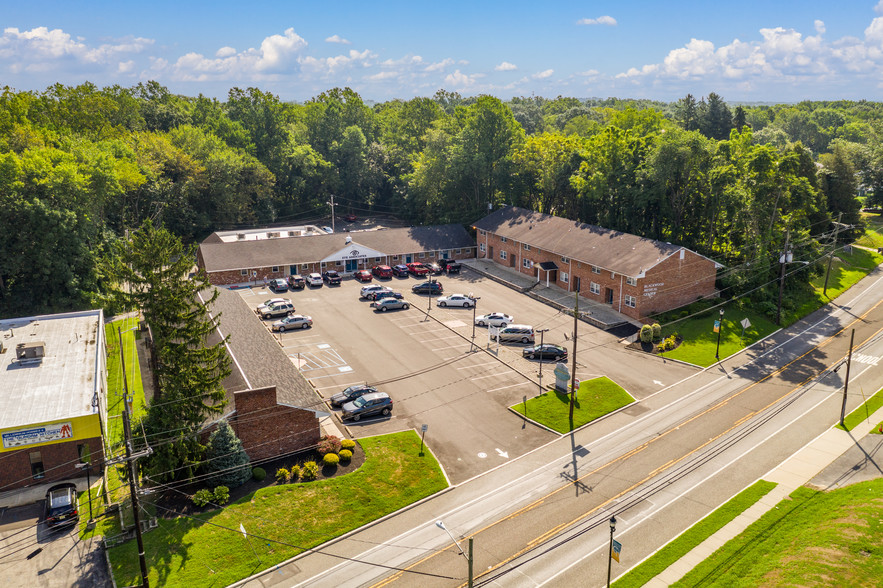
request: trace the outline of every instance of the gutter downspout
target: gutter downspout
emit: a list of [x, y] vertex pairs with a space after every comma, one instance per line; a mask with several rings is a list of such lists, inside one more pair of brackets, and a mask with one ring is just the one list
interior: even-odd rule
[[618, 312], [622, 312], [623, 290], [623, 285], [624, 275], [621, 274], [620, 287], [619, 307]]

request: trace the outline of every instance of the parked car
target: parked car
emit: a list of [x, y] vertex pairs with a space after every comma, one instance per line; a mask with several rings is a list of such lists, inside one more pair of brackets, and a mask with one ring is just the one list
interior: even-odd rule
[[353, 274], [356, 279], [361, 282], [370, 282], [373, 280], [373, 276], [371, 272], [367, 270], [363, 269], [362, 270], [358, 270]]
[[262, 319], [266, 319], [286, 316], [294, 313], [295, 309], [294, 305], [289, 299], [283, 302], [279, 302], [268, 305], [259, 312]]
[[291, 315], [275, 322], [272, 326], [272, 330], [275, 331], [283, 332], [287, 330], [304, 329], [312, 326], [312, 319], [310, 316], [302, 315]]
[[444, 272], [444, 268], [440, 264], [435, 262], [432, 262], [424, 265], [430, 270], [430, 272], [435, 275], [438, 275]]
[[534, 342], [534, 327], [527, 325], [523, 325], [513, 324], [500, 329], [499, 334], [499, 340], [502, 342], [520, 342], [526, 344]]
[[290, 289], [303, 289], [306, 284], [304, 277], [298, 274], [288, 276], [288, 284]]
[[387, 265], [380, 265], [372, 267], [372, 274], [378, 278], [391, 278], [393, 274], [393, 271], [391, 267]]
[[406, 300], [390, 297], [388, 298], [383, 298], [371, 303], [371, 306], [375, 308], [375, 311], [384, 312], [393, 309], [404, 309], [406, 310], [411, 306]]
[[375, 292], [388, 289], [387, 287], [382, 285], [376, 284], [370, 284], [372, 285], [363, 286], [360, 290], [360, 298], [372, 299]]
[[447, 259], [443, 259], [438, 262], [442, 267], [448, 274], [452, 274], [459, 273], [461, 268], [461, 264], [455, 260]]
[[536, 359], [545, 360], [550, 359], [556, 361], [567, 360], [567, 349], [561, 345], [553, 344], [544, 344], [524, 348], [522, 352], [523, 356], [530, 359]]
[[455, 306], [467, 308], [470, 308], [475, 305], [475, 301], [472, 297], [462, 294], [453, 294], [441, 297], [436, 300], [439, 307]]
[[62, 525], [76, 524], [79, 520], [78, 509], [78, 497], [76, 485], [72, 483], [65, 483], [51, 486], [46, 494], [45, 505], [45, 520], [47, 527], [51, 528]]
[[440, 294], [444, 291], [441, 282], [431, 281], [429, 282], [425, 282], [412, 286], [412, 292], [417, 293], [424, 293], [432, 295], [436, 294]]
[[401, 264], [392, 267], [392, 272], [394, 276], [399, 277], [408, 277], [409, 273], [409, 269], [407, 265]]
[[371, 392], [373, 393], [364, 394], [353, 401], [344, 404], [342, 408], [342, 419], [357, 421], [364, 417], [380, 414], [387, 417], [392, 411], [393, 407], [393, 401], [386, 393], [380, 392]]
[[279, 303], [290, 303], [291, 301], [290, 299], [280, 298], [271, 298], [262, 303], [256, 307], [255, 312], [260, 315], [268, 306]]
[[279, 293], [288, 291], [288, 283], [283, 279], [272, 279], [269, 283], [269, 288], [273, 291]]
[[404, 297], [401, 293], [390, 290], [381, 290], [372, 292], [371, 299], [376, 300], [380, 300], [386, 298], [393, 298], [400, 299]]
[[407, 263], [408, 270], [411, 275], [418, 276], [424, 276], [430, 273], [430, 269], [422, 263], [418, 262]]
[[373, 393], [377, 392], [376, 388], [369, 386], [366, 384], [362, 385], [360, 384], [347, 387], [342, 391], [330, 397], [330, 402], [333, 407], [339, 407], [346, 403], [351, 402], [363, 395], [369, 393]]
[[504, 327], [514, 322], [514, 318], [510, 315], [498, 312], [492, 313], [477, 316], [475, 319], [475, 324], [479, 326], [483, 326]]
[[334, 230], [329, 226], [324, 226], [320, 228], [326, 233], [330, 234], [334, 232]]
[[341, 277], [336, 270], [326, 270], [322, 275], [322, 279], [329, 285], [340, 285], [341, 281]]
[[357, 220], [357, 216], [353, 213], [349, 213], [345, 216], [345, 220], [348, 222], [354, 222]]
[[324, 282], [321, 274], [317, 273], [310, 273], [306, 279], [307, 284], [311, 287], [322, 287]]

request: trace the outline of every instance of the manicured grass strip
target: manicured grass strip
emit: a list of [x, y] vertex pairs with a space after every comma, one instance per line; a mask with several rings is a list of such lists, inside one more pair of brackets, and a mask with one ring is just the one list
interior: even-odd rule
[[526, 404], [522, 403], [511, 406], [513, 410], [562, 434], [568, 432], [635, 401], [622, 387], [621, 387], [608, 378], [601, 377], [581, 382], [575, 399], [573, 427], [569, 421], [569, 394], [561, 393], [551, 390], [539, 396], [529, 399]]
[[[718, 334], [713, 332], [714, 321], [720, 318], [719, 309], [712, 309], [704, 313], [682, 321], [663, 326], [663, 337], [676, 333], [680, 334], [684, 339], [678, 348], [661, 354], [665, 357], [682, 361], [704, 367], [712, 365], [717, 361], [715, 357]], [[745, 347], [773, 333], [778, 327], [766, 317], [749, 309], [726, 305], [724, 309], [723, 328], [720, 334], [720, 348], [719, 357], [723, 359], [740, 351]], [[751, 325], [743, 332], [741, 321], [747, 318]], [[674, 316], [666, 316], [666, 320], [673, 320]]]
[[[172, 520], [160, 520], [158, 528], [143, 535], [152, 586], [180, 587], [224, 586], [297, 555], [305, 549], [316, 546], [444, 489], [448, 485], [439, 465], [429, 452], [420, 455], [420, 438], [413, 430], [401, 433], [361, 439], [360, 443], [366, 455], [366, 462], [356, 472], [326, 480], [264, 488], [225, 508], [198, 515], [199, 520], [183, 517]], [[108, 550], [114, 576], [118, 586], [141, 584], [136, 542], [130, 542]], [[238, 531], [241, 523], [250, 534], [285, 542], [279, 543], [265, 541], [252, 537], [248, 540]], [[252, 548], [262, 560], [259, 565]]]
[[614, 582], [613, 586], [620, 588], [640, 587], [644, 585], [742, 513], [771, 491], [778, 484], [760, 480], [734, 497], [694, 525], [642, 563]]
[[875, 249], [883, 247], [883, 217], [878, 214], [861, 213], [862, 218], [867, 224], [864, 235], [854, 242], [858, 245]]
[[883, 406], [883, 388], [858, 407], [844, 418], [844, 426], [837, 425], [837, 427], [848, 432], [865, 421], [873, 413]]
[[883, 478], [828, 492], [801, 487], [711, 556], [673, 585], [682, 587], [713, 586], [730, 587], [781, 586], [879, 586], [883, 573], [883, 543], [880, 539], [883, 528]]

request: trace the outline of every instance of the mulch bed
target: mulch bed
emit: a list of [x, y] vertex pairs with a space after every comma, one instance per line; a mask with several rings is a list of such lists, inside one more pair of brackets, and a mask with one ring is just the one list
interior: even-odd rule
[[[632, 350], [641, 351], [645, 353], [655, 354], [659, 354], [658, 349], [659, 345], [655, 343], [643, 342], [639, 340], [628, 345], [627, 348]], [[675, 344], [676, 349], [681, 343], [681, 339], [676, 339]]]
[[[230, 504], [253, 493], [262, 488], [279, 485], [275, 478], [276, 471], [280, 468], [290, 469], [293, 465], [301, 465], [308, 461], [314, 461], [321, 466], [316, 481], [332, 478], [350, 473], [358, 469], [365, 462], [365, 454], [357, 441], [351, 460], [347, 463], [332, 467], [322, 467], [322, 457], [314, 450], [295, 454], [260, 464], [267, 474], [266, 478], [260, 482], [252, 478], [240, 487], [230, 489]], [[190, 498], [195, 492], [208, 486], [202, 483], [178, 487], [177, 491], [168, 491], [157, 494], [153, 501], [157, 506], [156, 517], [172, 519], [177, 516], [194, 515], [209, 511], [215, 508], [211, 504], [201, 508], [195, 505]], [[296, 482], [308, 484], [313, 482]]]

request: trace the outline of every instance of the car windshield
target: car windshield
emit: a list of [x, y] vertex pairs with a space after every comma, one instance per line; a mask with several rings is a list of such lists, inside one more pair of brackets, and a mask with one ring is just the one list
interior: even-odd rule
[[365, 398], [364, 396], [361, 396], [354, 401], [354, 405], [358, 408], [360, 408], [364, 406], [368, 402]]

